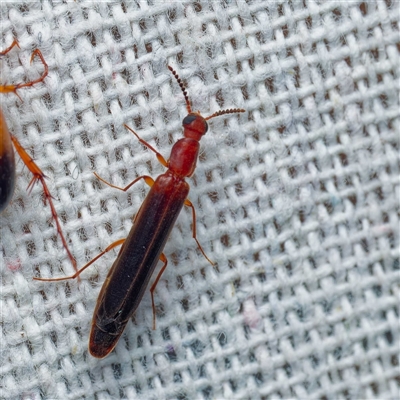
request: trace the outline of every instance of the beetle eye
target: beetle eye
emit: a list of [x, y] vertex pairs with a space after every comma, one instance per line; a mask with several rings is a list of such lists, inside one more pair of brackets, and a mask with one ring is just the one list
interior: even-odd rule
[[188, 115], [183, 119], [182, 124], [183, 126], [190, 125], [197, 117], [196, 115], [190, 114]]
[[205, 121], [204, 120], [205, 125], [204, 134], [208, 131], [208, 123]]

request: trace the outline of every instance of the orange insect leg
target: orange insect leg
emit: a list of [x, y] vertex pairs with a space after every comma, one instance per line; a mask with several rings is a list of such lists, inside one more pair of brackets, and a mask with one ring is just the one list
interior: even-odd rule
[[[40, 181], [42, 185], [45, 197], [45, 203], [48, 201], [51, 210], [52, 216], [56, 224], [57, 232], [61, 239], [62, 243], [75, 270], [77, 270], [77, 264], [69, 249], [65, 238], [62, 232], [61, 226], [53, 203], [51, 194], [45, 181], [45, 176], [41, 170], [25, 150], [16, 138], [9, 133], [3, 114], [0, 111], [0, 180], [0, 212], [6, 207], [11, 199], [13, 193], [15, 180], [15, 170], [14, 153], [12, 147], [12, 143], [24, 163], [33, 175], [32, 179], [28, 186], [28, 190], [31, 190], [34, 184]], [[34, 80], [28, 82], [11, 85], [0, 85], [0, 93], [14, 93], [21, 99], [17, 91], [22, 88], [30, 87], [37, 83], [42, 82], [48, 74], [48, 65], [39, 49], [35, 49], [32, 53], [30, 61], [32, 63], [35, 56], [39, 57], [44, 67], [44, 71], [40, 77]], [[18, 41], [15, 38], [10, 46], [0, 53], [0, 56], [4, 56], [15, 47], [19, 47]]]

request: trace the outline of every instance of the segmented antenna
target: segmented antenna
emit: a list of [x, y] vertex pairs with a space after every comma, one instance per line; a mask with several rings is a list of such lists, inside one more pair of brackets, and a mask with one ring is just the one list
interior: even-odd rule
[[192, 112], [190, 102], [187, 94], [186, 89], [178, 75], [176, 71], [170, 66], [168, 66], [168, 68], [172, 73], [177, 81], [177, 82], [181, 89], [183, 93], [186, 103], [186, 107], [189, 114]]
[[205, 120], [209, 120], [215, 117], [227, 114], [236, 113], [242, 113], [246, 111], [243, 109], [236, 108], [234, 109], [230, 109], [222, 110], [218, 111], [211, 115], [205, 118]]
[[[176, 71], [170, 66], [167, 68], [171, 71], [182, 91], [186, 102], [186, 106], [188, 113], [191, 113], [191, 107], [190, 103], [185, 86], [183, 84]], [[205, 118], [205, 120], [209, 120], [215, 117], [227, 114], [237, 113], [241, 113], [246, 111], [244, 109], [240, 109], [236, 108], [234, 109], [220, 110], [209, 116]]]

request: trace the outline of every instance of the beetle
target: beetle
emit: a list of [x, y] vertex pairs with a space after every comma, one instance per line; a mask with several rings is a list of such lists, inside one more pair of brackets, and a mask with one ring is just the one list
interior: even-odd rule
[[190, 187], [184, 178], [192, 176], [195, 169], [200, 147], [199, 141], [208, 129], [208, 120], [221, 115], [244, 112], [245, 110], [236, 108], [219, 111], [207, 117], [203, 117], [199, 112], [193, 112], [184, 86], [175, 70], [168, 66], [179, 85], [185, 98], [188, 114], [183, 120], [183, 137], [174, 144], [168, 161], [148, 143], [139, 137], [137, 133], [125, 125], [146, 147], [155, 153], [160, 163], [166, 167], [167, 171], [155, 180], [146, 175], [138, 177], [123, 189], [107, 182], [94, 173], [103, 182], [114, 188], [126, 191], [135, 183], [142, 179], [151, 187], [134, 220], [133, 225], [127, 238], [116, 241], [73, 275], [60, 278], [33, 278], [42, 281], [58, 281], [76, 278], [84, 270], [101, 256], [115, 247], [122, 244], [120, 251], [109, 272], [99, 294], [93, 316], [89, 344], [89, 351], [94, 357], [103, 358], [114, 349], [128, 321], [136, 310], [157, 264], [160, 259], [163, 265], [150, 289], [152, 302], [153, 320], [153, 328], [155, 328], [155, 314], [154, 293], [156, 286], [167, 266], [167, 259], [163, 253], [163, 249], [173, 226], [184, 204], [191, 208], [193, 220], [192, 234], [199, 248], [208, 261], [213, 264], [206, 255], [196, 237], [196, 216], [194, 206], [187, 198]]

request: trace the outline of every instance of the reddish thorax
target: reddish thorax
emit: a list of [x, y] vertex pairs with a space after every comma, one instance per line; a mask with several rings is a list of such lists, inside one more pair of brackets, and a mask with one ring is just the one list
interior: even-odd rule
[[183, 133], [185, 137], [177, 141], [172, 148], [169, 163], [169, 170], [179, 176], [184, 177], [190, 177], [194, 172], [196, 165], [200, 146], [199, 142], [202, 137], [208, 130], [208, 125], [205, 119], [199, 113], [189, 113], [183, 120], [182, 124], [184, 129]]

